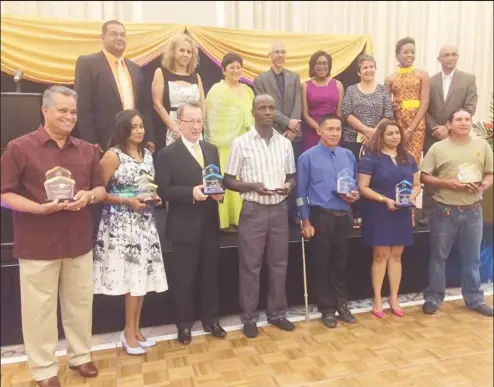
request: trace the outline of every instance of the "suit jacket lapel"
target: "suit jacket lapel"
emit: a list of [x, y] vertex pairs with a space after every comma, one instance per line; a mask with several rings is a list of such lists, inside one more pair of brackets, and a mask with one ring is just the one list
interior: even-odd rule
[[204, 146], [204, 142], [200, 140], [200, 144], [203, 155], [204, 161], [204, 165], [205, 167], [211, 164], [214, 164], [213, 155], [210, 151], [209, 153], [209, 149]]
[[[185, 162], [187, 159], [187, 162], [192, 169], [195, 170], [199, 169], [202, 170], [201, 166], [199, 164], [195, 158], [189, 151], [181, 139], [178, 139], [176, 142], [180, 144], [180, 148]], [[203, 155], [205, 159], [205, 157], [204, 152], [203, 150]]]
[[284, 94], [282, 102], [284, 103], [286, 102], [289, 96], [288, 95], [288, 86], [291, 81], [291, 77], [289, 73], [287, 71], [283, 70], [284, 78], [284, 82], [285, 86], [284, 90]]
[[451, 97], [453, 89], [458, 81], [458, 75], [459, 77], [458, 71], [455, 71], [452, 78], [448, 92], [448, 94], [446, 98], [445, 105], [447, 104]]
[[110, 83], [119, 101], [121, 102], [120, 94], [118, 90], [118, 88], [113, 72], [107, 59], [104, 53], [101, 50], [100, 54], [101, 68], [103, 72], [105, 77]]
[[137, 107], [137, 95], [138, 86], [137, 82], [138, 76], [137, 71], [139, 70], [127, 59], [125, 59], [125, 62], [129, 71], [131, 77], [133, 90], [134, 102], [135, 106]]
[[444, 91], [443, 89], [442, 76], [442, 72], [440, 72], [436, 78], [435, 82], [439, 90], [439, 96], [443, 104], [445, 105]]

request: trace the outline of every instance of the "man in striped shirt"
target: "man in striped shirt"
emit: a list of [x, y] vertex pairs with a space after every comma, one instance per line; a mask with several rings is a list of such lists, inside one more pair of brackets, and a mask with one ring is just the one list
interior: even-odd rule
[[239, 285], [240, 303], [243, 313], [244, 334], [251, 338], [256, 337], [258, 332], [256, 324], [259, 318], [258, 310], [260, 273], [265, 252], [269, 276], [267, 307], [268, 322], [284, 330], [291, 331], [296, 327], [285, 318], [287, 305], [285, 288], [288, 254], [289, 230], [286, 198], [295, 185], [295, 164], [292, 146], [290, 141], [273, 129], [273, 120], [275, 109], [275, 101], [270, 95], [262, 94], [255, 97], [253, 104], [254, 127], [247, 133], [237, 138], [233, 142], [225, 171], [224, 182], [226, 188], [239, 192], [244, 200], [238, 227], [239, 255]]

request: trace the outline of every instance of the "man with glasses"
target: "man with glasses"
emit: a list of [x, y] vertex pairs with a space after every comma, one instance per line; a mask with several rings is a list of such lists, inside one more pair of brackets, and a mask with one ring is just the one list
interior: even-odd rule
[[115, 116], [124, 109], [136, 109], [142, 114], [146, 131], [147, 148], [154, 152], [154, 146], [150, 96], [147, 96], [144, 78], [138, 65], [124, 57], [126, 46], [126, 30], [122, 23], [115, 20], [111, 20], [104, 23], [102, 27], [102, 36], [103, 50], [98, 53], [80, 56], [76, 63], [74, 88], [78, 95], [77, 103], [78, 117], [77, 127], [79, 136], [88, 142], [99, 145], [101, 151], [106, 150], [111, 133], [115, 123]]
[[[443, 46], [440, 51], [437, 59], [441, 65], [441, 71], [435, 75], [430, 79], [430, 97], [428, 111], [426, 115], [426, 136], [424, 146], [424, 156], [433, 144], [448, 137], [449, 133], [446, 123], [450, 115], [459, 109], [463, 109], [469, 112], [473, 116], [475, 115], [478, 98], [475, 75], [463, 72], [455, 68], [458, 60], [458, 49], [454, 46]], [[420, 220], [419, 224], [423, 226], [428, 225], [428, 217], [432, 204], [433, 187], [429, 185], [425, 185], [424, 190], [424, 201], [423, 205], [424, 217]]]
[[218, 258], [220, 229], [219, 224], [218, 201], [222, 201], [224, 194], [205, 195], [202, 177], [204, 167], [213, 164], [220, 167], [218, 149], [213, 145], [200, 140], [203, 127], [203, 113], [199, 102], [191, 101], [177, 108], [178, 126], [182, 137], [172, 144], [160, 150], [157, 155], [155, 180], [158, 187], [158, 192], [163, 201], [167, 201], [169, 206], [166, 229], [166, 237], [172, 244], [172, 257], [167, 268], [170, 274], [168, 278], [173, 298], [178, 332], [178, 340], [185, 345], [191, 343], [191, 329], [194, 323], [194, 289], [196, 282], [200, 282], [200, 315], [204, 330], [216, 337], [225, 337], [226, 333], [219, 324], [218, 317]]
[[[282, 43], [276, 42], [271, 44], [268, 55], [271, 61], [271, 68], [267, 71], [259, 75], [254, 81], [255, 95], [266, 94], [270, 95], [275, 99], [274, 127], [278, 132], [288, 138], [292, 143], [295, 160], [296, 161], [301, 152], [301, 118], [302, 110], [300, 78], [298, 74], [284, 68], [287, 54], [287, 47]], [[293, 191], [288, 198], [289, 202], [289, 217], [298, 225], [297, 210], [295, 203], [295, 192]]]

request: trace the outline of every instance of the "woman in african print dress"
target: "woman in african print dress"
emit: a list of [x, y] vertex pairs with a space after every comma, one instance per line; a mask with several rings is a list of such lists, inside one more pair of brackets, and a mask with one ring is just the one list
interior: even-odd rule
[[404, 133], [407, 150], [413, 155], [417, 164], [419, 164], [421, 159], [424, 142], [426, 125], [425, 124], [425, 115], [427, 111], [429, 103], [429, 76], [427, 72], [422, 70], [416, 69], [413, 65], [415, 58], [415, 43], [414, 39], [408, 37], [402, 39], [397, 42], [395, 51], [399, 66], [398, 71], [385, 79], [385, 84], [391, 92], [395, 119]]
[[143, 202], [138, 196], [138, 183], [149, 176], [154, 179], [154, 168], [152, 153], [143, 147], [143, 140], [145, 132], [140, 114], [132, 110], [126, 110], [117, 115], [115, 131], [108, 150], [101, 160], [102, 172], [108, 193], [103, 210], [96, 243], [94, 249], [94, 268], [95, 294], [118, 295], [125, 295], [125, 328], [121, 336], [123, 346], [129, 354], [138, 355], [146, 353], [143, 348], [154, 346], [155, 342], [144, 337], [140, 330], [140, 317], [145, 294], [152, 291], [162, 292], [168, 289], [159, 236], [156, 226], [154, 205]]

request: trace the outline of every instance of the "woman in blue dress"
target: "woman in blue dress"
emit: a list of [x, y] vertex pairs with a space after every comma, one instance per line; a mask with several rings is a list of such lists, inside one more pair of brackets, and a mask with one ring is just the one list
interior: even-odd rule
[[378, 126], [365, 155], [360, 161], [358, 171], [358, 180], [359, 190], [362, 197], [362, 227], [361, 240], [364, 245], [373, 246], [373, 260], [371, 272], [374, 295], [373, 314], [379, 318], [383, 318], [383, 310], [381, 296], [382, 284], [387, 270], [390, 287], [390, 294], [388, 301], [393, 314], [402, 317], [403, 313], [398, 301], [398, 293], [402, 271], [401, 258], [404, 247], [414, 244], [411, 207], [397, 208], [396, 186], [405, 180], [413, 184], [410, 199], [413, 204], [421, 189], [418, 167], [412, 155], [406, 151], [403, 142], [403, 133], [395, 121], [385, 120]]

